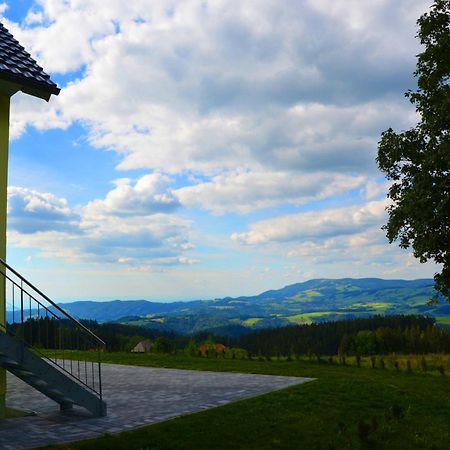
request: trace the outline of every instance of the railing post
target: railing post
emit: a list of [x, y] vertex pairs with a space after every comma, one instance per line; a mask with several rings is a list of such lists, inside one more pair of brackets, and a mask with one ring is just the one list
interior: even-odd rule
[[100, 402], [102, 402], [102, 385], [101, 366], [101, 349], [102, 348], [98, 347], [98, 367], [99, 385], [99, 392]]
[[23, 284], [21, 280], [21, 322], [22, 326], [23, 326], [24, 321], [24, 297]]

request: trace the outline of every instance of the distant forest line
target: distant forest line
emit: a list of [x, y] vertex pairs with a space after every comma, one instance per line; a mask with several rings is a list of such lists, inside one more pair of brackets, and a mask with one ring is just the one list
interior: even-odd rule
[[[367, 318], [361, 318], [257, 330], [248, 334], [237, 336], [218, 336], [206, 331], [188, 336], [166, 331], [150, 329], [114, 323], [99, 324], [95, 321], [81, 321], [106, 343], [106, 351], [129, 351], [144, 338], [153, 341], [163, 337], [167, 345], [163, 346], [167, 351], [177, 351], [188, 349], [191, 354], [192, 349], [206, 342], [221, 343], [229, 347], [242, 349], [252, 355], [281, 355], [285, 356], [296, 355], [365, 355], [399, 353], [450, 353], [450, 330], [437, 326], [433, 318], [414, 315], [402, 315], [388, 316], [377, 315]], [[90, 342], [76, 342], [74, 330], [69, 323], [42, 318], [29, 320], [21, 324], [15, 323], [8, 326], [10, 332], [20, 337], [33, 346], [54, 349], [62, 346], [66, 349], [89, 349]]]
[[450, 331], [436, 325], [434, 319], [428, 317], [409, 315], [385, 316], [378, 315], [368, 318], [362, 318], [298, 326], [259, 330], [249, 334], [240, 336], [234, 344], [248, 351], [265, 355], [290, 355], [295, 354], [333, 355], [337, 354], [350, 355], [365, 355], [399, 353], [411, 353], [415, 354], [430, 353], [450, 353]]

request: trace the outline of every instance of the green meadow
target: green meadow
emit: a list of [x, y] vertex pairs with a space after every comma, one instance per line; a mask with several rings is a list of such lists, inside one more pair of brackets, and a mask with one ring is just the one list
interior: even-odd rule
[[245, 400], [130, 431], [52, 448], [69, 449], [193, 449], [197, 450], [266, 449], [447, 449], [450, 441], [450, 359], [448, 355], [428, 355], [424, 369], [421, 356], [384, 356], [382, 369], [381, 358], [376, 356], [374, 369], [370, 358], [361, 358], [358, 368], [356, 359], [347, 359], [344, 366], [337, 358], [309, 359], [232, 359], [192, 357], [182, 354], [171, 355], [115, 353], [103, 354], [103, 362], [158, 367], [312, 377], [314, 381]]

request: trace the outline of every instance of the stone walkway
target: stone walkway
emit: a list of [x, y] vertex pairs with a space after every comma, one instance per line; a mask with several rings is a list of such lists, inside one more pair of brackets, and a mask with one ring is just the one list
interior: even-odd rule
[[107, 433], [113, 433], [166, 420], [183, 414], [201, 411], [233, 401], [258, 395], [308, 381], [309, 378], [197, 371], [103, 364], [102, 368], [104, 391], [104, 396], [108, 409], [107, 417], [93, 418], [81, 408], [75, 408], [69, 412], [60, 413], [58, 405], [14, 376], [8, 374], [7, 406], [14, 408], [32, 410], [38, 415], [0, 421], [0, 449], [15, 450], [31, 448], [53, 443], [67, 442], [95, 437]]

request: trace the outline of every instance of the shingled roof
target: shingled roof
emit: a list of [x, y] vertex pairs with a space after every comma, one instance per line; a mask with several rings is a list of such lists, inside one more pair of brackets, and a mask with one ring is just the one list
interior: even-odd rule
[[15, 93], [18, 89], [24, 92], [44, 99], [48, 101], [52, 94], [58, 95], [60, 90], [57, 86], [31, 56], [25, 50], [6, 28], [0, 22], [0, 79], [13, 84], [16, 86]]

